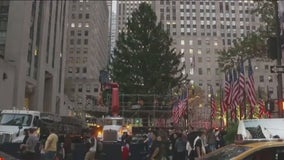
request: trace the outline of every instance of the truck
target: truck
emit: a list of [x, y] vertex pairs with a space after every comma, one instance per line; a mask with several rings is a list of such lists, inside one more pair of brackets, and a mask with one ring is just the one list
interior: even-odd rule
[[98, 135], [98, 138], [102, 140], [104, 142], [117, 142], [121, 141], [122, 136], [124, 132], [127, 132], [128, 135], [131, 135], [131, 128], [130, 126], [125, 124], [125, 120], [123, 117], [119, 116], [119, 94], [118, 90], [119, 86], [117, 83], [110, 83], [109, 82], [108, 87], [112, 89], [112, 104], [111, 108], [112, 116], [107, 116], [103, 118], [102, 119], [102, 126], [103, 126], [101, 135]]
[[279, 138], [284, 139], [284, 118], [272, 118], [270, 119], [254, 119], [240, 120], [238, 126], [237, 134], [241, 136], [240, 138], [245, 140], [246, 139], [268, 139]]
[[102, 135], [99, 135], [98, 138], [105, 142], [113, 142], [117, 141], [118, 142], [122, 140], [121, 138], [122, 138], [123, 133], [125, 133], [126, 132], [128, 136], [132, 135], [131, 126], [129, 125], [125, 125], [125, 121], [123, 117], [118, 117], [118, 116], [116, 117], [106, 117], [102, 119], [103, 123]]
[[0, 117], [0, 144], [7, 143], [21, 143], [25, 137], [24, 130], [30, 128], [36, 128], [38, 133], [42, 139], [42, 137], [47, 137], [49, 133], [48, 132], [49, 128], [53, 128], [59, 133], [68, 134], [66, 133], [75, 134], [80, 134], [81, 129], [84, 127], [84, 122], [79, 120], [76, 118], [59, 116], [51, 113], [41, 113], [40, 111], [28, 110], [21, 110], [13, 109], [9, 110], [2, 110]]
[[15, 143], [19, 143], [23, 141], [25, 135], [24, 134], [24, 129], [31, 128], [38, 128], [39, 125], [40, 113], [39, 111], [18, 110], [17, 110], [2, 110], [1, 114], [0, 115], [0, 144], [10, 142]]

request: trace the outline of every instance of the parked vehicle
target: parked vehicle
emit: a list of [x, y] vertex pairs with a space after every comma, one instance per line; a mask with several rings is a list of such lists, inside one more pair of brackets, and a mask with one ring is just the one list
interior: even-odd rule
[[284, 134], [284, 126], [283, 128], [284, 119], [278, 118], [280, 119], [257, 119], [241, 120], [238, 126], [238, 130], [236, 134], [235, 143], [223, 147], [215, 151], [208, 154], [203, 157], [204, 160], [284, 160], [284, 140], [283, 142]]
[[284, 158], [284, 144], [283, 140], [280, 140], [276, 139], [274, 140], [245, 140], [239, 143], [232, 144], [228, 145], [208, 154], [203, 157], [203, 160], [283, 160]]
[[38, 111], [26, 110], [3, 110], [0, 115], [0, 144], [7, 143], [21, 143], [25, 137], [24, 133], [24, 129], [31, 128], [37, 128], [37, 133], [42, 137], [47, 137], [49, 133], [48, 132], [49, 128], [53, 128], [56, 129], [57, 133], [68, 134], [66, 133], [75, 134], [80, 134], [81, 129], [85, 127], [84, 122], [76, 118], [72, 117], [65, 117], [59, 116], [49, 113], [42, 113]]

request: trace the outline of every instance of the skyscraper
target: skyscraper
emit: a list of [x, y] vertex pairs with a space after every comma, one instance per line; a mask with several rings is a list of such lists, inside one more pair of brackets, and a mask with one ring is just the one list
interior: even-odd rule
[[99, 77], [100, 70], [106, 69], [109, 57], [108, 32], [108, 21], [109, 11], [106, 1], [80, 0], [75, 0], [70, 2], [69, 9], [70, 13], [69, 16], [68, 33], [67, 48], [66, 71], [65, 84], [66, 92], [71, 101], [80, 109], [93, 106], [100, 90]]
[[0, 22], [0, 72], [2, 76], [0, 84], [0, 103], [1, 109], [14, 107], [19, 109], [23, 108], [47, 112], [60, 113], [64, 112], [63, 104], [64, 102], [64, 93], [63, 89], [64, 75], [62, 71], [64, 68], [66, 27], [67, 19], [67, 13], [68, 1], [46, 1], [42, 0], [40, 1], [33, 0], [27, 1], [4, 1], [0, 1], [0, 13], [1, 17]]

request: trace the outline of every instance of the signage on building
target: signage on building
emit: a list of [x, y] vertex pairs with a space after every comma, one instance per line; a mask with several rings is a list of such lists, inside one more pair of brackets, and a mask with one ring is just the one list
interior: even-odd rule
[[284, 66], [270, 66], [270, 69], [271, 73], [284, 73]]

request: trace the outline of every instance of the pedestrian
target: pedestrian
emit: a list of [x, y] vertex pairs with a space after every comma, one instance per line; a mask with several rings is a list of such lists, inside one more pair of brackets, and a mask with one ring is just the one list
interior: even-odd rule
[[176, 158], [177, 153], [176, 152], [175, 144], [177, 137], [177, 133], [173, 132], [170, 136], [169, 138], [170, 142], [170, 146], [171, 158], [169, 159], [175, 160]]
[[158, 141], [160, 145], [159, 150], [159, 156], [160, 160], [168, 160], [167, 143], [166, 145], [165, 137], [167, 137], [167, 135], [165, 135], [163, 136], [161, 132], [157, 137], [157, 141]]
[[122, 143], [127, 141], [129, 137], [127, 131], [124, 131], [122, 136], [121, 139]]
[[65, 159], [66, 155], [65, 157], [66, 153], [65, 155], [64, 143], [62, 142], [61, 141], [58, 151], [57, 155], [58, 159], [59, 160], [65, 160]]
[[160, 154], [160, 143], [161, 142], [157, 141], [157, 133], [153, 131], [151, 133], [152, 144], [150, 149], [149, 160], [159, 160], [161, 159]]
[[86, 154], [85, 153], [85, 157], [84, 160], [95, 160], [96, 151], [97, 147], [97, 140], [95, 136], [91, 135], [91, 136], [88, 140], [89, 149], [88, 150]]
[[[27, 128], [25, 129], [24, 130], [24, 136], [25, 134], [22, 144], [26, 144], [26, 142], [29, 136], [29, 129]], [[23, 155], [26, 149], [24, 146], [25, 145], [20, 145], [20, 151], [21, 155]]]
[[202, 155], [205, 155], [207, 153], [206, 149], [208, 145], [207, 143], [207, 139], [206, 134], [203, 130], [200, 137], [201, 138], [202, 146]]
[[192, 149], [192, 145], [189, 139], [190, 138], [187, 138], [186, 149], [186, 154], [187, 152], [186, 156], [186, 160], [190, 160], [190, 157], [192, 157], [192, 153], [193, 153]]
[[72, 148], [71, 150], [72, 143], [71, 139], [70, 134], [67, 134], [64, 139], [64, 144], [65, 156], [65, 160], [72, 160]]
[[129, 148], [129, 143], [128, 145], [127, 141], [123, 141], [122, 144], [121, 148], [122, 154], [122, 160], [129, 160], [130, 151]]
[[175, 142], [176, 155], [176, 159], [174, 160], [185, 160], [186, 143], [186, 140], [185, 142], [182, 136], [182, 133], [178, 133], [177, 138]]
[[150, 127], [148, 130], [147, 137], [144, 141], [144, 142], [146, 145], [146, 151], [149, 153], [152, 143], [152, 137], [151, 139], [152, 135], [152, 132]]
[[201, 134], [202, 134], [201, 132], [197, 132], [197, 135], [193, 142], [193, 155], [194, 159], [198, 159], [202, 158], [203, 154], [202, 150], [203, 146], [202, 145]]
[[35, 134], [35, 130], [34, 128], [30, 128], [28, 131], [28, 135], [29, 135], [27, 139], [25, 144], [21, 144], [20, 149], [23, 150], [23, 157], [22, 155], [23, 160], [36, 160], [36, 156], [35, 149], [36, 146], [39, 141], [39, 139], [37, 135]]
[[215, 130], [214, 129], [210, 129], [207, 135], [208, 143], [208, 151], [211, 152], [216, 150], [216, 143]]
[[45, 140], [44, 151], [43, 149], [44, 153], [44, 160], [54, 160], [56, 156], [57, 151], [57, 147], [58, 137], [53, 128], [52, 128], [48, 131], [50, 132], [48, 137], [47, 138], [46, 142]]

